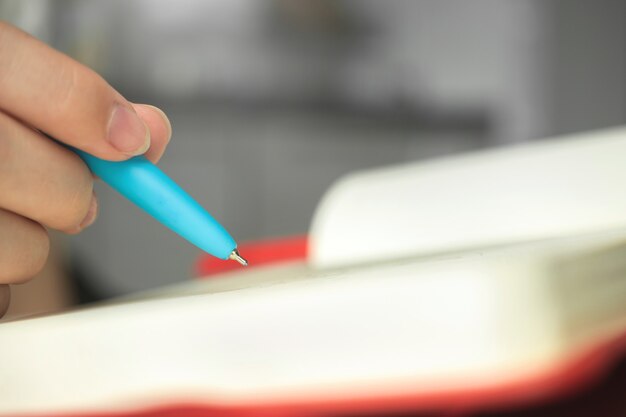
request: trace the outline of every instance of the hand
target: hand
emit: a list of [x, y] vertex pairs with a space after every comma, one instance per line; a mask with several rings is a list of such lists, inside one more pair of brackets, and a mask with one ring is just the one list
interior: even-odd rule
[[46, 227], [69, 233], [77, 233], [92, 224], [97, 214], [97, 201], [93, 191], [93, 177], [81, 159], [72, 152], [44, 136], [42, 131], [62, 142], [104, 159], [119, 161], [141, 153], [154, 162], [161, 157], [170, 138], [171, 127], [165, 114], [153, 106], [130, 103], [93, 71], [23, 32], [0, 21], [0, 316], [5, 312], [9, 297], [8, 287], [1, 285], [25, 282], [43, 267], [48, 254], [49, 242]]

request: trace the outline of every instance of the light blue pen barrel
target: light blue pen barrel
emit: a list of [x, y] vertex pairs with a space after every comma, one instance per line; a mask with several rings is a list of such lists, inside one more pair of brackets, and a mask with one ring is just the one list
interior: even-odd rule
[[128, 199], [166, 226], [204, 251], [216, 257], [223, 259], [233, 259], [243, 263], [236, 250], [236, 242], [222, 226], [188, 194], [160, 169], [142, 156], [135, 157], [125, 161], [117, 162], [103, 160], [79, 150], [72, 149], [79, 155], [92, 171], [96, 175]]

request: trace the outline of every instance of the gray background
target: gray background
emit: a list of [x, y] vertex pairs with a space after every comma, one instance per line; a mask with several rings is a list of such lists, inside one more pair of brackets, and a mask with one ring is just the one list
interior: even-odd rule
[[[173, 139], [161, 166], [208, 208], [240, 241], [306, 232], [317, 203], [328, 186], [342, 174], [358, 169], [427, 158], [491, 146], [500, 146], [560, 134], [622, 124], [626, 117], [626, 4], [622, 1], [547, 0], [307, 1], [234, 0], [230, 1], [89, 1], [0, 0], [0, 15], [102, 73], [109, 82], [132, 101], [153, 103], [168, 112], [174, 129]], [[71, 239], [71, 262], [83, 272], [97, 293], [107, 297], [190, 278], [192, 264], [200, 253], [99, 183], [100, 219], [88, 231]]]

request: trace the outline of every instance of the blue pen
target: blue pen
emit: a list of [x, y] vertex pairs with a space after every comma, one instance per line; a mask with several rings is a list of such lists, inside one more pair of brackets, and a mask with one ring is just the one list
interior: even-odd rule
[[188, 194], [160, 169], [142, 156], [137, 156], [125, 161], [117, 162], [103, 160], [79, 150], [72, 148], [88, 166], [92, 172], [128, 199], [166, 226], [204, 251], [218, 258], [226, 260], [235, 260], [246, 267], [247, 261], [238, 254], [236, 242], [223, 227]]

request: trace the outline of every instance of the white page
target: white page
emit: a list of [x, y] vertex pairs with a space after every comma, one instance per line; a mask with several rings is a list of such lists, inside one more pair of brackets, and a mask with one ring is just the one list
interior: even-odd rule
[[[110, 306], [54, 316], [3, 324], [0, 329], [0, 413], [127, 407], [131, 404], [163, 402], [192, 398], [217, 404], [279, 401], [291, 398], [309, 398], [394, 393], [444, 386], [489, 383], [533, 372], [554, 360], [561, 346], [553, 331], [555, 324], [547, 301], [541, 294], [542, 264], [509, 256], [473, 257], [420, 263], [415, 261], [354, 270], [309, 273], [309, 278], [279, 284], [215, 293]], [[517, 314], [530, 308], [533, 314]]]
[[[318, 271], [300, 265], [253, 270], [194, 287], [196, 292], [178, 291], [182, 296], [87, 309], [70, 313], [3, 324], [0, 329], [0, 413], [43, 412], [126, 408], [183, 401], [246, 405], [310, 399], [365, 397], [375, 395], [428, 392], [489, 386], [536, 375], [558, 364], [586, 343], [576, 333], [562, 334], [564, 315], [552, 292], [553, 260], [624, 242], [624, 232], [545, 242], [482, 252], [447, 255], [428, 261], [416, 259], [355, 268]], [[590, 338], [625, 328], [626, 315], [594, 327]], [[604, 309], [614, 311], [615, 298], [621, 304], [623, 288]], [[592, 283], [601, 277], [591, 273]]]
[[446, 251], [607, 230], [626, 226], [626, 129], [620, 128], [575, 135], [516, 146], [353, 174], [340, 181], [327, 194], [316, 212], [310, 234], [310, 263], [316, 267], [328, 267]]

